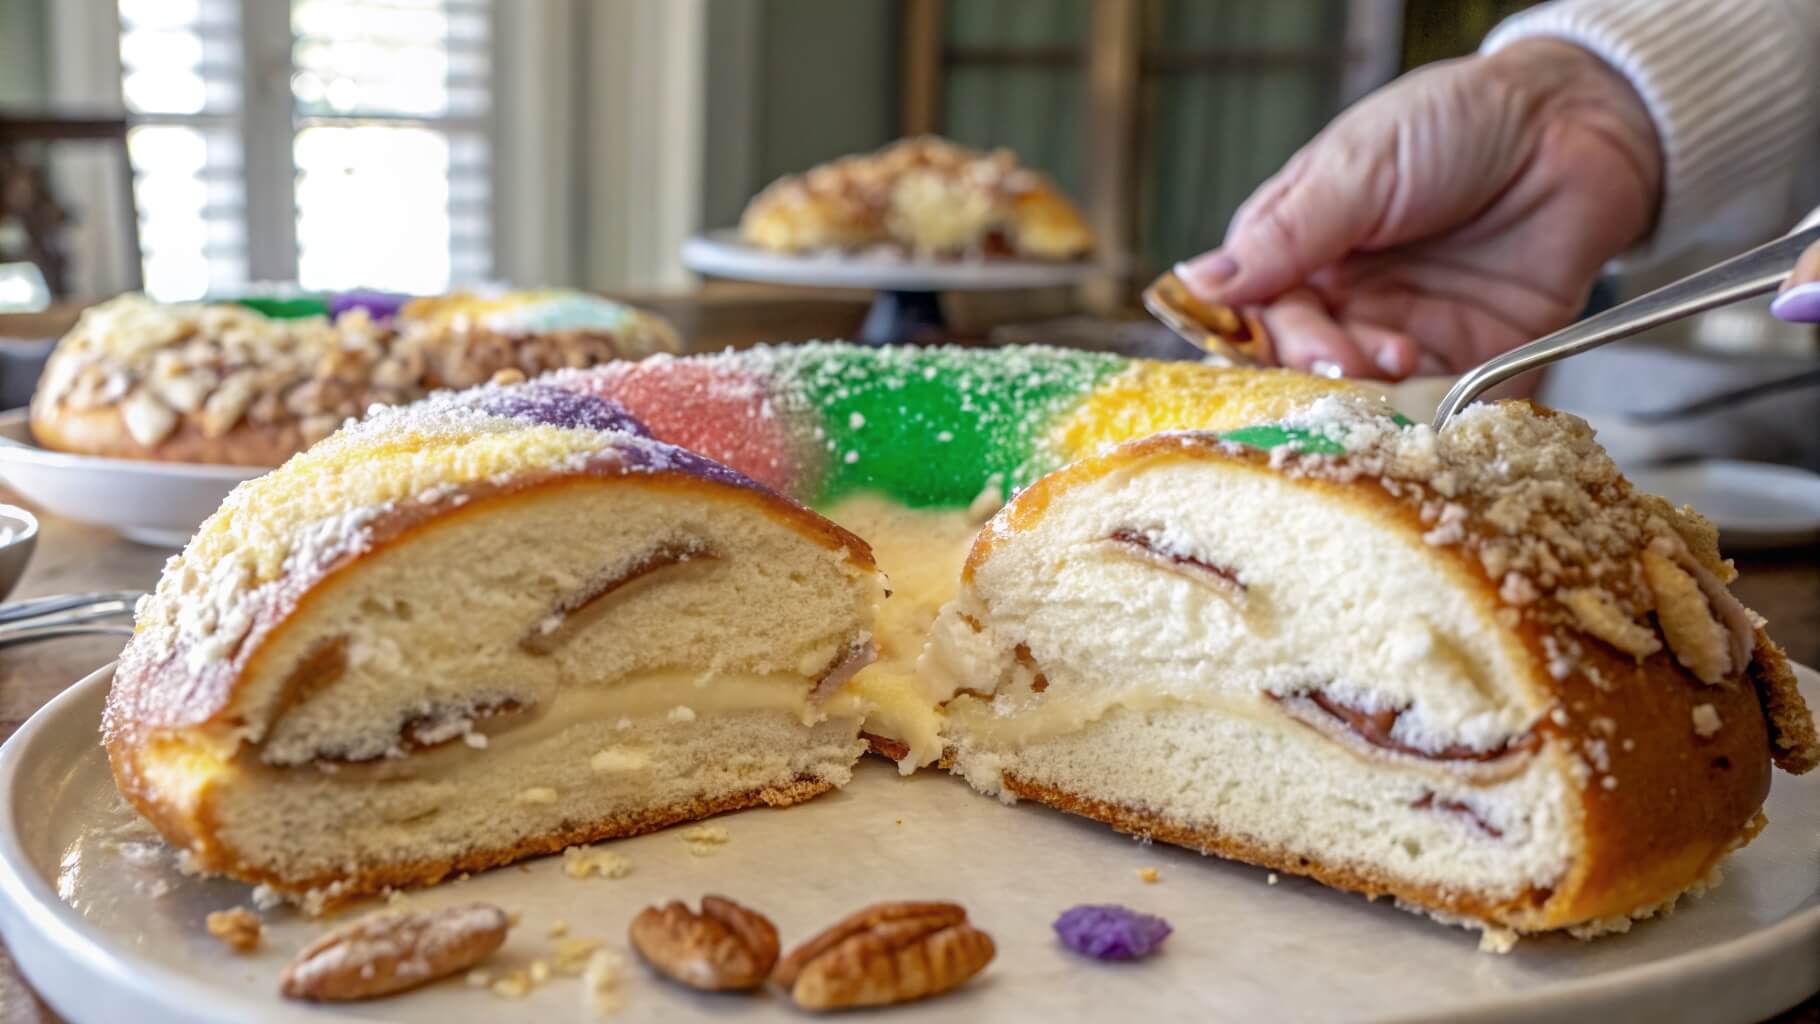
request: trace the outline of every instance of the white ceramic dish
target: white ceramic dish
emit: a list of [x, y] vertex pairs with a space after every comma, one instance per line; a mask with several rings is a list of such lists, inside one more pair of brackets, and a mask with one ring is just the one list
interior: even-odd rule
[[1661, 495], [1677, 505], [1690, 504], [1719, 528], [1722, 546], [1728, 551], [1776, 548], [1820, 543], [1820, 474], [1798, 467], [1736, 460], [1711, 459], [1672, 465], [1626, 469], [1626, 474], [1638, 488]]
[[1096, 271], [1090, 263], [994, 259], [941, 261], [906, 258], [892, 254], [852, 254], [835, 251], [805, 255], [779, 253], [751, 246], [741, 240], [737, 228], [712, 231], [686, 239], [680, 255], [687, 268], [705, 275], [768, 283], [901, 291], [1015, 290], [1076, 284]]
[[25, 408], [0, 413], [0, 480], [36, 506], [69, 519], [114, 528], [130, 539], [155, 546], [181, 547], [235, 485], [265, 471], [250, 467], [153, 462], [106, 458], [58, 452], [40, 447], [31, 435]]
[[[1760, 1022], [1820, 988], [1820, 777], [1777, 777], [1768, 801], [1769, 829], [1728, 863], [1726, 883], [1667, 918], [1640, 923], [1630, 934], [1586, 944], [1568, 938], [1525, 941], [1506, 957], [1477, 953], [1473, 934], [1299, 880], [1166, 847], [1142, 845], [1098, 825], [1031, 805], [1004, 807], [945, 775], [926, 771], [903, 780], [885, 763], [868, 757], [849, 787], [796, 808], [721, 816], [732, 840], [710, 857], [690, 856], [675, 829], [612, 844], [636, 865], [623, 880], [569, 880], [551, 858], [409, 895], [419, 907], [482, 899], [524, 913], [493, 967], [497, 971], [551, 956], [550, 924], [563, 919], [573, 935], [604, 939], [623, 950], [626, 922], [645, 904], [721, 891], [770, 913], [789, 944], [859, 905], [886, 898], [954, 898], [997, 940], [999, 956], [983, 976], [953, 995], [889, 1011], [891, 1021], [1315, 1020]], [[0, 933], [36, 991], [73, 1022], [240, 1022], [582, 1020], [579, 983], [557, 977], [517, 1003], [450, 981], [389, 1000], [338, 1007], [304, 1007], [275, 997], [275, 978], [286, 958], [323, 927], [287, 911], [268, 912], [265, 946], [253, 957], [234, 957], [203, 932], [206, 912], [248, 902], [246, 886], [185, 876], [115, 794], [95, 732], [109, 671], [103, 669], [53, 700], [0, 749]], [[1060, 950], [1048, 926], [1058, 911], [1078, 902], [1119, 902], [1166, 915], [1176, 928], [1161, 955], [1140, 965], [1096, 965]], [[622, 1020], [804, 1020], [773, 998], [695, 996], [630, 966]], [[1800, 670], [1806, 696], [1820, 703], [1820, 675]], [[1138, 868], [1157, 867], [1160, 883], [1142, 884]]]

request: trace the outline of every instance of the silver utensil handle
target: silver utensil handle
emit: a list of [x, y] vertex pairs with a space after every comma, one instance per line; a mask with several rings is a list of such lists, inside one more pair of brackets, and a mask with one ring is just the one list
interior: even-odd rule
[[1437, 432], [1464, 407], [1492, 387], [1525, 372], [1695, 313], [1774, 290], [1781, 284], [1803, 251], [1820, 239], [1820, 223], [1799, 230], [1496, 357], [1463, 375], [1440, 402], [1433, 424]]
[[7, 623], [34, 618], [68, 610], [108, 604], [122, 603], [129, 614], [135, 601], [143, 594], [137, 591], [119, 591], [61, 594], [0, 604], [0, 623]]
[[[43, 635], [45, 631], [81, 625], [132, 614], [133, 601], [106, 600], [37, 616], [24, 620], [0, 624], [0, 646], [13, 642], [19, 637]], [[89, 627], [88, 631], [122, 630], [130, 633], [131, 626]]]
[[35, 625], [20, 627], [0, 634], [0, 648], [41, 641], [83, 635], [115, 635], [124, 637], [132, 635], [133, 627], [125, 625], [72, 624], [55, 625]]

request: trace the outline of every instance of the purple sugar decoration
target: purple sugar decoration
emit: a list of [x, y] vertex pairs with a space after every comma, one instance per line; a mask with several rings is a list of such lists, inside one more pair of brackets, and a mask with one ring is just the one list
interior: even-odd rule
[[720, 483], [760, 490], [766, 489], [735, 470], [692, 451], [653, 439], [645, 425], [614, 400], [538, 382], [513, 386], [479, 388], [469, 393], [471, 406], [481, 412], [570, 429], [590, 429], [624, 436], [628, 443], [615, 446], [620, 463], [630, 468], [659, 472], [679, 472]]
[[364, 309], [373, 320], [386, 320], [396, 315], [405, 303], [412, 298], [408, 295], [371, 290], [358, 289], [329, 295], [327, 299], [327, 307], [332, 320], [354, 309]]
[[1143, 913], [1115, 904], [1078, 905], [1063, 912], [1052, 925], [1062, 943], [1072, 951], [1100, 960], [1131, 960], [1144, 957], [1156, 950], [1173, 929], [1160, 917]]
[[587, 429], [649, 437], [648, 429], [616, 402], [587, 394], [535, 382], [512, 387], [479, 389], [473, 393], [473, 407], [484, 412], [539, 424], [572, 429]]

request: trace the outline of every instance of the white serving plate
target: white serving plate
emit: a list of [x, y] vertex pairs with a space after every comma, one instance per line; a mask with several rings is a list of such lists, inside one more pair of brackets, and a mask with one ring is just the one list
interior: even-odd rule
[[108, 458], [53, 451], [39, 446], [30, 432], [27, 409], [16, 409], [0, 414], [0, 480], [39, 508], [73, 520], [117, 529], [129, 539], [156, 546], [181, 547], [205, 518], [214, 512], [235, 485], [266, 471], [255, 467], [157, 462]]
[[1000, 291], [1071, 285], [1091, 276], [1097, 268], [1091, 263], [998, 259], [948, 260], [913, 259], [893, 254], [844, 253], [836, 251], [803, 255], [779, 253], [743, 243], [736, 228], [714, 230], [685, 240], [680, 254], [687, 268], [706, 275], [758, 282], [826, 287], [861, 288], [888, 291]]
[[1677, 505], [1691, 505], [1719, 529], [1722, 546], [1728, 551], [1777, 548], [1820, 543], [1820, 474], [1799, 467], [1728, 459], [1709, 459], [1686, 463], [1626, 469], [1626, 474], [1640, 490], [1658, 494]]
[[[1507, 956], [1477, 953], [1474, 934], [1286, 876], [1272, 886], [1265, 871], [1125, 838], [1100, 825], [1033, 805], [1004, 807], [940, 772], [899, 778], [889, 764], [868, 757], [846, 789], [788, 810], [755, 810], [719, 817], [733, 838], [710, 857], [690, 856], [676, 829], [612, 843], [636, 865], [623, 880], [569, 880], [555, 858], [498, 870], [408, 896], [419, 907], [483, 899], [524, 914], [492, 967], [497, 971], [551, 956], [550, 923], [623, 947], [626, 923], [643, 905], [719, 891], [768, 912], [790, 944], [862, 904], [889, 898], [953, 898], [996, 940], [999, 954], [986, 973], [955, 994], [889, 1011], [891, 1021], [1317, 1020], [1758, 1022], [1820, 988], [1820, 777], [1777, 776], [1767, 804], [1770, 827], [1727, 865], [1725, 884], [1670, 916], [1588, 945], [1565, 937], [1525, 941]], [[559, 977], [515, 1003], [452, 980], [387, 1000], [325, 1008], [286, 1003], [274, 994], [284, 961], [324, 927], [285, 910], [267, 913], [266, 945], [253, 957], [235, 957], [204, 933], [205, 913], [248, 902], [246, 886], [177, 873], [170, 851], [155, 842], [133, 857], [119, 845], [155, 839], [116, 795], [95, 732], [111, 670], [102, 669], [51, 701], [0, 750], [0, 933], [32, 985], [56, 1010], [77, 1022], [241, 1022], [583, 1020], [579, 982]], [[1141, 964], [1096, 965], [1061, 950], [1048, 927], [1059, 911], [1078, 902], [1118, 902], [1165, 915], [1176, 928], [1161, 954]], [[697, 996], [631, 965], [620, 1020], [804, 1020], [774, 997]], [[1820, 703], [1820, 674], [1799, 670], [1807, 700]], [[1135, 872], [1155, 866], [1162, 880], [1147, 886]]]

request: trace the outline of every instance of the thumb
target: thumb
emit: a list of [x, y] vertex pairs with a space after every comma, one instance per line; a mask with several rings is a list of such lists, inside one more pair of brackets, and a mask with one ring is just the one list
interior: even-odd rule
[[1228, 305], [1264, 303], [1304, 283], [1316, 271], [1336, 262], [1365, 242], [1382, 219], [1393, 188], [1389, 167], [1368, 155], [1362, 162], [1356, 149], [1327, 136], [1316, 140], [1300, 155], [1253, 194], [1233, 218], [1223, 246], [1177, 266], [1176, 274], [1202, 301]]

